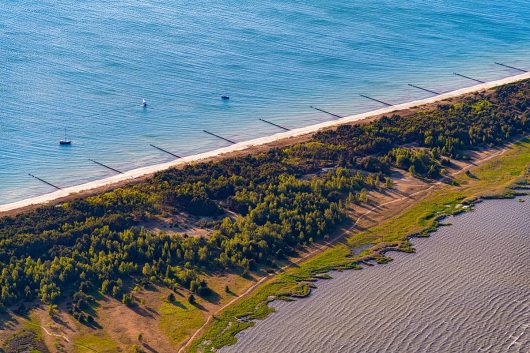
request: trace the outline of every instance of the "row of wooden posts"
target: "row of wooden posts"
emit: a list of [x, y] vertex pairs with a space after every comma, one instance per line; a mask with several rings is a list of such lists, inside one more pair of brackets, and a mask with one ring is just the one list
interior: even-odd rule
[[[102, 167], [119, 174], [124, 173], [117, 169], [102, 163], [93, 159], [88, 160]], [[438, 95], [444, 93], [412, 84], [408, 84], [408, 86], [433, 94]], [[236, 144], [236, 142], [232, 140], [206, 130], [203, 130], [204, 133], [208, 134], [231, 144]], [[335, 118], [342, 118], [345, 117], [314, 106], [309, 107], [313, 109], [331, 116]], [[394, 105], [393, 104], [362, 94], [359, 96], [369, 100], [374, 101], [389, 107]], [[45, 180], [30, 173], [28, 175], [41, 182], [56, 189], [60, 190], [60, 187]], [[160, 151], [177, 158], [182, 158], [182, 157], [156, 145], [150, 143], [150, 146]], [[288, 132], [290, 129], [273, 122], [260, 118], [258, 120], [281, 129]], [[486, 83], [484, 81], [465, 75], [454, 72], [453, 74], [460, 77], [480, 83]], [[527, 72], [529, 71], [512, 66], [497, 62], [494, 64], [522, 72]]]

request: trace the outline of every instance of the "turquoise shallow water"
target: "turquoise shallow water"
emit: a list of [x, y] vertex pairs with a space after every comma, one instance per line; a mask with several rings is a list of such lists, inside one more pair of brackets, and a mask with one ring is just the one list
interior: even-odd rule
[[[28, 176], [30, 172], [63, 187], [107, 176], [112, 173], [88, 161], [92, 158], [122, 170], [168, 161], [172, 158], [148, 146], [152, 142], [179, 155], [189, 155], [224, 146], [225, 142], [204, 134], [205, 128], [237, 142], [279, 131], [257, 119], [263, 118], [291, 127], [310, 125], [332, 118], [308, 107], [312, 105], [344, 115], [371, 110], [381, 106], [358, 96], [363, 93], [394, 103], [425, 97], [430, 94], [408, 87], [406, 83], [415, 83], [437, 91], [453, 90], [474, 83], [451, 74], [456, 71], [484, 80], [498, 79], [519, 72], [494, 65], [495, 60], [530, 70], [530, 2], [521, 0], [496, 2], [481, 0], [413, 1], [293, 1], [265, 0], [257, 2], [236, 1], [121, 1], [112, 5], [104, 1], [4, 1], [0, 13], [0, 98], [3, 104], [0, 110], [0, 204], [54, 191]], [[71, 147], [61, 148], [58, 144], [65, 126], [74, 142]], [[144, 111], [139, 104], [144, 97], [150, 104]], [[230, 102], [220, 101], [223, 94], [231, 95]]]

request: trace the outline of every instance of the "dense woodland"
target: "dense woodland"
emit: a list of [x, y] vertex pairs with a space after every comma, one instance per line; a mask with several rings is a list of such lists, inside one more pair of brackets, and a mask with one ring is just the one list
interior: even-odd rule
[[[388, 174], [392, 168], [404, 169], [423, 178], [438, 178], [444, 174], [444, 166], [452, 158], [461, 158], [463, 151], [480, 147], [498, 145], [530, 131], [530, 80], [501, 87], [491, 94], [478, 94], [404, 117], [396, 115], [362, 125], [346, 125], [316, 134], [310, 141], [257, 154], [198, 164], [162, 172], [141, 183], [53, 207], [45, 207], [15, 216], [0, 218], [0, 306], [18, 308], [22, 303], [35, 300], [50, 304], [64, 300], [71, 301], [70, 310], [79, 321], [92, 320], [84, 311], [97, 291], [116, 297], [128, 305], [131, 301], [130, 290], [136, 284], [152, 283], [172, 288], [185, 287], [201, 296], [209, 291], [202, 274], [220, 271], [245, 272], [291, 254], [302, 246], [324, 238], [345, 219], [345, 206], [352, 202], [366, 202], [367, 190], [390, 187]], [[182, 212], [208, 218], [211, 231], [207, 237], [189, 237], [172, 234], [155, 234], [141, 227], [151, 220], [174, 215]]]

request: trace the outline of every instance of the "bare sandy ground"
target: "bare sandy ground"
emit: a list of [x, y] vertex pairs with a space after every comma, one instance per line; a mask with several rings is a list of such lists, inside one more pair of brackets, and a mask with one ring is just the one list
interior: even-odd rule
[[7, 204], [0, 205], [0, 214], [30, 207], [34, 205], [38, 205], [69, 198], [73, 196], [79, 196], [83, 193], [101, 190], [126, 184], [143, 179], [157, 172], [184, 165], [190, 163], [209, 159], [228, 154], [274, 143], [284, 140], [291, 142], [293, 138], [314, 133], [319, 130], [353, 122], [384, 114], [387, 114], [402, 110], [407, 110], [421, 105], [425, 105], [456, 97], [461, 95], [480, 91], [530, 78], [530, 72], [521, 74], [456, 90], [427, 98], [404, 103], [342, 118], [271, 135], [234, 144], [230, 146], [195, 155], [189, 156], [170, 162], [134, 169], [121, 174], [75, 186], [66, 188], [50, 193]]

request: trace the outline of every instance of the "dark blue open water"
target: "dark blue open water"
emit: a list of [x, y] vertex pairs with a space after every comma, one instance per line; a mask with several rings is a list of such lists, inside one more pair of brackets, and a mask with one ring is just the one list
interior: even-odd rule
[[[61, 186], [73, 185], [110, 175], [108, 171], [87, 161], [92, 158], [122, 170], [168, 161], [170, 157], [148, 146], [151, 142], [180, 155], [189, 155], [223, 146], [224, 142], [204, 134], [201, 130], [206, 129], [238, 141], [279, 132], [276, 128], [259, 121], [260, 117], [291, 127], [309, 125], [332, 118], [308, 108], [313, 105], [341, 114], [353, 114], [380, 107], [377, 103], [365, 100], [357, 94], [364, 93], [394, 103], [425, 97], [430, 94], [408, 87], [406, 83], [415, 83], [439, 91], [460, 88], [474, 83], [451, 74], [456, 71], [485, 80], [498, 79], [518, 72], [492, 64], [498, 61], [530, 70], [530, 2], [526, 0], [500, 1], [473, 0], [421, 1], [417, 0], [329, 1], [303, 0], [221, 1], [130, 1], [37, 1], [3, 0], [0, 14], [0, 204], [54, 191], [26, 175], [31, 172]], [[65, 126], [74, 142], [71, 148], [58, 147]], [[140, 104], [143, 97], [149, 102], [148, 110], [143, 110]], [[220, 101], [223, 94], [231, 95], [230, 102]]]

